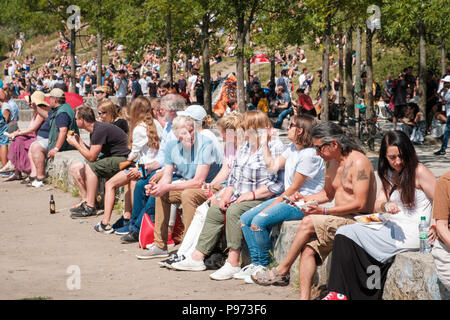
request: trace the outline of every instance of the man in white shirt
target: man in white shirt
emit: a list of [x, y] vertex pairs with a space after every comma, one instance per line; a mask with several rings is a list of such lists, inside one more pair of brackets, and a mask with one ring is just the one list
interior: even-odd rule
[[147, 79], [146, 81], [147, 76], [144, 72], [143, 74], [142, 72], [140, 80], [138, 81], [141, 87], [142, 92], [144, 95], [148, 95], [148, 84]]

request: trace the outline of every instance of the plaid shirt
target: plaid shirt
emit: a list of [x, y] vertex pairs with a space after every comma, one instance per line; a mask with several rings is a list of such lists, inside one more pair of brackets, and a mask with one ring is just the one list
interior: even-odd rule
[[[244, 193], [253, 191], [265, 185], [274, 195], [278, 195], [284, 192], [284, 169], [272, 174], [268, 170], [265, 164], [261, 146], [252, 156], [250, 153], [250, 146], [248, 142], [245, 142], [239, 149], [237, 153], [227, 181], [227, 186], [232, 186], [234, 189], [234, 193], [230, 200], [237, 198]], [[276, 158], [283, 153], [286, 147], [279, 139], [269, 142], [269, 149], [273, 158]]]

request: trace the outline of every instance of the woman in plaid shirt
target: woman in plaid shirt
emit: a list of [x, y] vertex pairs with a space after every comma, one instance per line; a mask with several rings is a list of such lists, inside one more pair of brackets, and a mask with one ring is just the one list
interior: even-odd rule
[[[235, 273], [240, 272], [239, 261], [243, 236], [240, 224], [240, 215], [268, 199], [281, 194], [284, 190], [284, 170], [272, 173], [267, 169], [264, 159], [262, 147], [258, 133], [259, 129], [266, 129], [271, 127], [270, 121], [266, 114], [258, 110], [245, 112], [243, 119], [244, 141], [238, 151], [225, 188], [218, 204], [212, 205], [208, 211], [204, 227], [200, 235], [196, 249], [192, 255], [184, 260], [174, 264], [173, 268], [178, 270], [201, 271], [206, 269], [203, 260], [214, 248], [221, 234], [226, 215], [226, 221], [225, 228], [227, 244], [229, 251], [228, 257], [223, 267], [209, 276], [215, 280], [224, 280], [231, 279]], [[283, 153], [285, 146], [278, 138], [272, 138], [268, 144], [272, 157], [277, 157]]]

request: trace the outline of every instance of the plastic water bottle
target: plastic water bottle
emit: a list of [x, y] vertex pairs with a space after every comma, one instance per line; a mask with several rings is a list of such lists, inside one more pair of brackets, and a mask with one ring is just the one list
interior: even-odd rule
[[421, 219], [419, 226], [420, 247], [420, 253], [430, 253], [431, 251], [431, 247], [428, 241], [429, 227], [426, 221], [426, 220], [425, 216], [422, 216]]

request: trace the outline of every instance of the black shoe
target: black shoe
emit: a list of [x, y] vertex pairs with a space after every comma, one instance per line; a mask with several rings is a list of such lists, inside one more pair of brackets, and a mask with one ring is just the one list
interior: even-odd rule
[[445, 155], [446, 153], [446, 151], [445, 151], [441, 149], [441, 150], [438, 151], [433, 154], [437, 155]]
[[71, 208], [70, 211], [72, 213], [79, 213], [83, 211], [84, 211], [84, 207], [86, 206], [86, 201], [83, 202], [78, 206], [74, 208]]
[[140, 235], [136, 232], [132, 230], [130, 230], [130, 232], [122, 237], [120, 238], [123, 244], [124, 243], [133, 243], [138, 242], [139, 236]]
[[176, 253], [172, 254], [171, 254], [169, 258], [159, 262], [159, 264], [161, 267], [165, 267], [171, 269], [173, 263], [179, 262], [185, 259], [184, 255], [180, 255], [179, 257]]
[[95, 216], [97, 215], [97, 211], [95, 208], [91, 207], [86, 204], [84, 204], [83, 209], [81, 212], [72, 212], [71, 217], [73, 219], [81, 218], [85, 218], [91, 216]]

